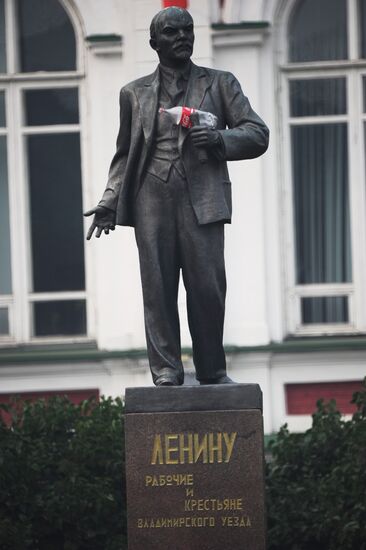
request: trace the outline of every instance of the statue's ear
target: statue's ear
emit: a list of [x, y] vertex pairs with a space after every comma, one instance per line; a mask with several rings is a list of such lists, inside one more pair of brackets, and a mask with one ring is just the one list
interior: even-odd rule
[[157, 47], [156, 40], [152, 38], [151, 38], [149, 43], [150, 43], [151, 48], [155, 50], [156, 51], [157, 51]]

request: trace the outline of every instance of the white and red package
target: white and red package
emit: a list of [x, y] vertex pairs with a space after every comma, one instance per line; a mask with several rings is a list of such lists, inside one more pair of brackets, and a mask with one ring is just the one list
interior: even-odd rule
[[185, 106], [176, 106], [168, 109], [162, 108], [164, 107], [159, 108], [159, 113], [167, 113], [171, 118], [176, 125], [180, 125], [186, 128], [191, 128], [193, 125], [191, 118], [192, 114], [198, 115], [200, 125], [205, 125], [211, 128], [215, 129], [217, 125], [217, 117], [213, 114], [209, 112], [202, 111], [192, 108]]

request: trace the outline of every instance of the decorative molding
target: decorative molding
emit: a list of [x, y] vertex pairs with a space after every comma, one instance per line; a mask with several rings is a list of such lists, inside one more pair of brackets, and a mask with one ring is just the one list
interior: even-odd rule
[[268, 21], [247, 21], [247, 22], [224, 24], [226, 23], [218, 23], [212, 24], [212, 35], [213, 47], [250, 46], [261, 46], [269, 33], [270, 25]]
[[270, 23], [267, 21], [244, 21], [237, 23], [213, 23], [211, 27], [215, 30], [233, 30], [246, 29], [244, 30], [253, 29], [267, 29], [270, 27]]
[[86, 42], [88, 47], [94, 55], [99, 56], [121, 56], [123, 49], [123, 36], [116, 34], [98, 34], [96, 35], [90, 35], [86, 37]]
[[[49, 346], [18, 346], [3, 348], [0, 352], [0, 369], [13, 364], [38, 364], [48, 365], [56, 363], [99, 363], [108, 361], [121, 360], [144, 361], [147, 356], [146, 349], [117, 350], [113, 351], [101, 350], [96, 347], [95, 343], [91, 342], [90, 344], [84, 344]], [[366, 335], [360, 336], [317, 338], [294, 338], [278, 343], [270, 343], [266, 345], [248, 346], [225, 346], [225, 351], [228, 356], [233, 355], [253, 353], [254, 354], [265, 354], [270, 353], [274, 355], [285, 354], [297, 354], [300, 358], [302, 354], [319, 352], [336, 353], [340, 351], [349, 352], [366, 351]], [[189, 367], [192, 354], [192, 348], [183, 348], [182, 353], [185, 362]]]
[[[41, 379], [44, 380], [57, 378], [61, 377], [65, 379], [65, 387], [74, 387], [76, 378], [91, 378], [95, 380], [100, 377], [121, 375], [125, 376], [132, 375], [140, 375], [149, 372], [149, 367], [148, 360], [134, 359], [128, 358], [117, 358], [112, 360], [92, 361], [93, 360], [81, 362], [77, 360], [72, 361], [56, 362], [50, 360], [44, 364], [33, 362], [30, 364], [8, 364], [1, 367], [0, 372], [0, 379], [15, 381], [19, 379], [36, 381]], [[36, 384], [37, 388], [40, 385]]]
[[[293, 381], [300, 382], [314, 382], [318, 381], [318, 373], [324, 381], [337, 379], [342, 380], [354, 379], [353, 368], [357, 369], [361, 368], [364, 377], [365, 373], [366, 353], [366, 348], [350, 348], [338, 348], [318, 350], [314, 349], [300, 353], [296, 352], [280, 352], [272, 354], [271, 363], [271, 368], [276, 369], [292, 369], [295, 365], [298, 370], [298, 374]], [[314, 366], [318, 369], [317, 373], [312, 372], [309, 378], [309, 373], [307, 369]], [[336, 377], [335, 373], [335, 369], [340, 369]], [[324, 368], [328, 374], [325, 376]]]

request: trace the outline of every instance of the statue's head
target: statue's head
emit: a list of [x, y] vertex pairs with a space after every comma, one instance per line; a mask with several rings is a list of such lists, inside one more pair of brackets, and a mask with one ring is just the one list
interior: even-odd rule
[[193, 19], [187, 10], [177, 7], [169, 7], [158, 12], [152, 20], [150, 27], [150, 45], [158, 54], [160, 61], [165, 65], [173, 67], [180, 66], [189, 60], [193, 52], [194, 36]]

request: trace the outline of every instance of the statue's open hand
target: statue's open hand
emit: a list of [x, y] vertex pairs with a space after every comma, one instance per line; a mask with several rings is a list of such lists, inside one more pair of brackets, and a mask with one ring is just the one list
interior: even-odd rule
[[193, 143], [197, 147], [203, 147], [207, 149], [211, 149], [216, 147], [220, 145], [220, 135], [218, 131], [214, 129], [207, 126], [193, 126], [189, 131], [190, 138], [192, 139]]
[[90, 216], [94, 214], [94, 218], [92, 223], [87, 234], [87, 240], [90, 240], [96, 228], [96, 232], [95, 237], [99, 238], [104, 230], [104, 234], [109, 234], [109, 231], [115, 229], [115, 220], [116, 216], [115, 212], [105, 207], [101, 206], [97, 206], [92, 209], [84, 213], [84, 216]]

